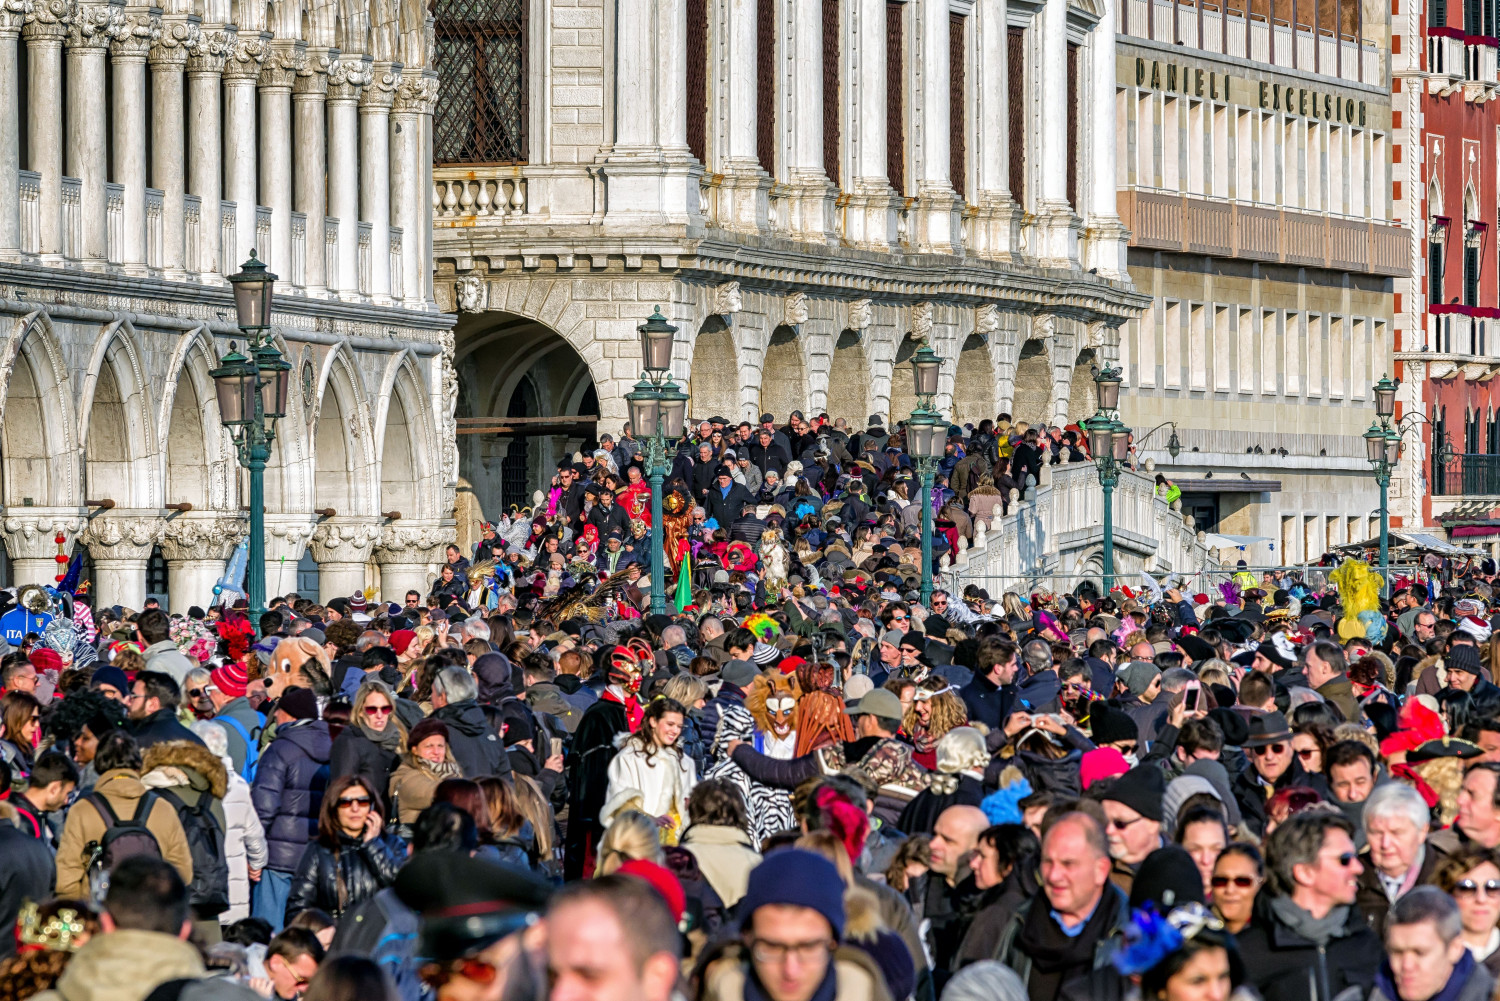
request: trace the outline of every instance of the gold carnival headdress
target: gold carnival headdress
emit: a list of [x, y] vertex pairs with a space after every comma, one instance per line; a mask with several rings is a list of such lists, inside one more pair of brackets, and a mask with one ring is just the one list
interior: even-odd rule
[[38, 946], [51, 951], [74, 952], [80, 947], [76, 939], [87, 932], [87, 927], [78, 912], [71, 908], [61, 908], [53, 916], [42, 922], [37, 903], [28, 901], [23, 907], [18, 918], [20, 929], [19, 945]]

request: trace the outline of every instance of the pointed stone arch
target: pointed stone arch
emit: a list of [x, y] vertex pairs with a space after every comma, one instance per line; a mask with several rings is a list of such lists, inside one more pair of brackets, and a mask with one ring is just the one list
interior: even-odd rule
[[39, 311], [14, 319], [11, 331], [0, 351], [0, 479], [3, 483], [3, 502], [8, 506], [22, 506], [28, 497], [35, 506], [72, 507], [82, 502], [82, 483], [79, 474], [77, 424], [69, 404], [73, 398], [68, 369], [50, 317]]
[[118, 320], [103, 327], [93, 349], [83, 379], [78, 414], [79, 437], [83, 444], [83, 489], [88, 497], [113, 499], [120, 508], [149, 509], [160, 508], [163, 501], [158, 471], [160, 460], [156, 418], [151, 401], [151, 378], [142, 358], [135, 332], [127, 320]]
[[359, 368], [346, 344], [335, 345], [325, 361], [323, 378], [314, 419], [311, 426], [313, 472], [312, 479], [312, 509], [333, 508], [341, 515], [375, 516], [378, 497], [375, 456], [369, 400]]
[[431, 519], [443, 516], [433, 503], [440, 495], [437, 436], [430, 408], [426, 406], [421, 377], [416, 360], [410, 351], [405, 351], [390, 360], [378, 400], [376, 419], [376, 439], [378, 443], [380, 494], [379, 512], [399, 511], [404, 519]]
[[233, 503], [238, 464], [230, 434], [221, 425], [216, 391], [209, 372], [218, 365], [217, 347], [207, 329], [201, 326], [180, 335], [169, 364], [157, 408], [158, 439], [162, 442], [160, 470], [162, 493], [165, 503], [191, 502], [196, 510], [230, 508]]

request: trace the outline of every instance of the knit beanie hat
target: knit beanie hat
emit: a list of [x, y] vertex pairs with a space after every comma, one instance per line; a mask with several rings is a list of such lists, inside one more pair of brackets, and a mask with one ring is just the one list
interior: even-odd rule
[[1169, 913], [1172, 909], [1188, 902], [1204, 903], [1202, 876], [1190, 854], [1179, 845], [1168, 845], [1153, 852], [1142, 861], [1135, 874], [1130, 895], [1130, 906], [1133, 911], [1142, 907], [1148, 902], [1154, 903], [1159, 913]]
[[1097, 744], [1102, 745], [1124, 740], [1137, 740], [1139, 733], [1139, 729], [1135, 721], [1125, 711], [1101, 702], [1096, 702], [1090, 708], [1089, 715], [1093, 740]]
[[818, 912], [829, 922], [835, 939], [842, 939], [845, 924], [844, 885], [835, 865], [825, 857], [806, 850], [794, 848], [773, 852], [751, 871], [746, 892], [739, 906], [742, 926], [748, 927], [757, 908], [772, 904], [802, 906]]
[[107, 685], [112, 686], [123, 695], [131, 693], [131, 686], [123, 670], [112, 665], [100, 666], [93, 673], [90, 680], [90, 686]]
[[1085, 791], [1097, 780], [1125, 774], [1129, 769], [1129, 765], [1122, 753], [1114, 747], [1100, 747], [1083, 754], [1080, 765], [1080, 774], [1082, 787]]
[[1183, 804], [1191, 797], [1197, 794], [1207, 793], [1222, 802], [1219, 792], [1207, 778], [1199, 775], [1189, 775], [1185, 774], [1173, 780], [1167, 786], [1162, 801], [1162, 814], [1161, 824], [1164, 836], [1171, 840], [1175, 835], [1178, 818]]
[[1163, 800], [1166, 787], [1165, 774], [1158, 765], [1139, 765], [1127, 772], [1112, 784], [1101, 799], [1121, 803], [1148, 819], [1160, 822], [1163, 815]]
[[311, 689], [299, 687], [288, 687], [284, 691], [277, 706], [295, 720], [317, 719], [319, 714], [316, 698]]
[[1444, 663], [1449, 671], [1459, 671], [1478, 676], [1482, 674], [1481, 658], [1477, 649], [1469, 644], [1455, 644], [1444, 657]]
[[648, 860], [630, 860], [620, 866], [618, 873], [643, 880], [660, 896], [672, 916], [674, 923], [681, 924], [687, 904], [685, 891], [678, 877], [664, 866]]
[[212, 683], [227, 696], [234, 698], [243, 697], [246, 693], [248, 682], [248, 674], [243, 665], [236, 662], [229, 662], [211, 671], [210, 675]]
[[1116, 676], [1118, 680], [1124, 683], [1132, 694], [1138, 697], [1144, 694], [1149, 687], [1153, 679], [1159, 676], [1161, 672], [1154, 664], [1142, 661], [1129, 662], [1119, 669]]
[[911, 997], [916, 985], [916, 971], [910, 952], [899, 935], [888, 929], [881, 929], [868, 940], [856, 939], [849, 944], [866, 952], [880, 969], [893, 998], [904, 999]]

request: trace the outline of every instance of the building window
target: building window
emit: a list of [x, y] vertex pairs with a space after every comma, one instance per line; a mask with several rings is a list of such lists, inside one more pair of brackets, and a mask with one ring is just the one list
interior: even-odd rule
[[1478, 306], [1479, 283], [1480, 247], [1466, 242], [1464, 248], [1464, 268], [1463, 303], [1467, 306]]
[[686, 130], [689, 150], [699, 162], [706, 165], [706, 132], [708, 93], [707, 57], [708, 39], [708, 0], [686, 0], [687, 29], [685, 43], [687, 60], [686, 77], [687, 107], [686, 112]]
[[1076, 213], [1081, 214], [1078, 198], [1078, 173], [1079, 101], [1078, 82], [1080, 46], [1069, 42], [1066, 51], [1067, 77], [1066, 98], [1066, 195], [1068, 203]]
[[1431, 240], [1429, 244], [1428, 271], [1429, 297], [1429, 306], [1441, 305], [1443, 301], [1443, 289], [1444, 245], [1443, 241]]
[[165, 608], [169, 589], [169, 576], [168, 567], [160, 547], [153, 547], [147, 563], [147, 595], [158, 597]]
[[887, 116], [887, 174], [889, 182], [898, 194], [905, 194], [904, 133], [904, 87], [905, 83], [903, 25], [904, 3], [888, 1], [886, 7], [886, 38], [887, 80], [886, 106]]
[[822, 73], [823, 99], [823, 152], [825, 173], [836, 187], [841, 183], [841, 91], [840, 84], [841, 44], [840, 0], [823, 0]]
[[1027, 138], [1025, 92], [1026, 69], [1025, 46], [1025, 28], [1009, 27], [1007, 37], [1007, 66], [1009, 185], [1010, 194], [1016, 203], [1024, 205], [1025, 165], [1027, 161]]
[[775, 0], [759, 0], [757, 8], [757, 153], [761, 167], [774, 178], [776, 174], [775, 154], [776, 142], [775, 100], [776, 34], [775, 30], [776, 8]]
[[1465, 446], [1464, 450], [1466, 454], [1481, 454], [1481, 436], [1480, 417], [1478, 413], [1472, 413], [1467, 416], [1465, 431]]
[[1447, 22], [1446, 11], [1447, 0], [1428, 0], [1427, 6], [1428, 16], [1428, 27], [1446, 27]]
[[434, 158], [438, 164], [506, 163], [523, 162], [527, 159], [527, 0], [436, 0], [434, 9], [435, 68], [440, 78], [442, 99], [435, 106], [433, 126]]
[[950, 60], [950, 179], [955, 192], [963, 199], [966, 195], [966, 73], [966, 17], [950, 12], [949, 38]]

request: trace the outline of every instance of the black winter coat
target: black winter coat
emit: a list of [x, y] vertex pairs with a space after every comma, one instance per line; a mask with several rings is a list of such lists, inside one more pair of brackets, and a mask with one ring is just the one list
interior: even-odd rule
[[434, 710], [431, 717], [445, 723], [449, 731], [449, 746], [465, 777], [471, 779], [509, 774], [511, 770], [501, 739], [489, 722], [481, 706], [474, 700], [463, 700]]
[[1275, 916], [1267, 893], [1257, 899], [1251, 923], [1237, 935], [1237, 941], [1248, 980], [1266, 1001], [1330, 1001], [1350, 987], [1358, 988], [1358, 997], [1367, 997], [1373, 985], [1383, 954], [1381, 942], [1358, 907], [1350, 906], [1343, 928], [1322, 947], [1303, 937]]
[[[332, 743], [330, 755], [330, 779], [357, 774], [367, 777], [382, 794], [389, 788], [391, 778], [399, 765], [399, 755], [369, 739], [357, 725], [347, 725]], [[388, 727], [395, 724], [388, 722]]]
[[392, 884], [407, 855], [406, 843], [392, 832], [385, 831], [369, 841], [340, 835], [338, 849], [329, 848], [319, 840], [308, 845], [293, 878], [286, 908], [286, 920], [305, 908], [319, 908], [336, 919], [349, 909], [374, 896], [382, 889]]
[[163, 708], [130, 726], [129, 731], [142, 751], [153, 745], [170, 741], [188, 741], [204, 747], [203, 741], [195, 734], [179, 722], [173, 709]]
[[[0, 823], [0, 925], [8, 929], [14, 928], [20, 911], [27, 901], [38, 901], [52, 898], [56, 875], [55, 860], [46, 842], [33, 837], [29, 831], [23, 831], [9, 824]], [[14, 955], [16, 948], [15, 935], [7, 934], [0, 937], [0, 960]]]
[[260, 757], [252, 790], [252, 801], [264, 829], [268, 848], [268, 869], [288, 874], [296, 872], [307, 846], [316, 836], [323, 795], [329, 780], [331, 742], [327, 723], [321, 719], [280, 725], [275, 738]]
[[731, 482], [727, 495], [722, 493], [716, 483], [708, 489], [707, 496], [704, 506], [708, 516], [716, 521], [718, 525], [726, 530], [741, 517], [745, 506], [755, 503], [748, 490], [741, 483]]

